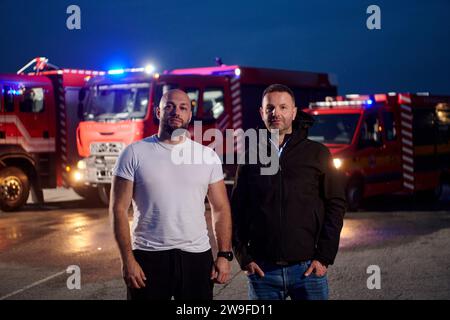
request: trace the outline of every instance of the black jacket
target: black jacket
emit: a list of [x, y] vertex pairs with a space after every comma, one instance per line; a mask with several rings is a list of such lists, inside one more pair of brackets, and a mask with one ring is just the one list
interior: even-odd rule
[[[345, 201], [343, 179], [333, 165], [330, 152], [323, 144], [306, 139], [306, 131], [300, 129], [284, 139], [289, 139], [279, 159], [279, 171], [274, 175], [261, 175], [260, 169], [265, 166], [260, 163], [240, 165], [237, 171], [231, 201], [233, 220], [233, 249], [242, 269], [249, 263], [255, 260], [296, 262], [315, 259], [326, 265], [333, 264], [338, 248], [345, 210]], [[261, 143], [258, 147], [268, 148], [273, 147], [270, 143]]]

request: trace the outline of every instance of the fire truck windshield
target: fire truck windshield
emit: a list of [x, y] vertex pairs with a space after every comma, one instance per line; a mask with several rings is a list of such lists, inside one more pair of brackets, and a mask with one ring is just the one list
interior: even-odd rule
[[309, 130], [309, 139], [327, 144], [350, 144], [354, 135], [357, 124], [361, 114], [320, 114], [314, 116], [315, 121], [313, 126]]
[[139, 83], [137, 84], [125, 84], [101, 85], [93, 87], [89, 90], [86, 106], [84, 110], [84, 116], [85, 120], [101, 121], [112, 120], [140, 119], [144, 118], [147, 112], [149, 97], [149, 83]]

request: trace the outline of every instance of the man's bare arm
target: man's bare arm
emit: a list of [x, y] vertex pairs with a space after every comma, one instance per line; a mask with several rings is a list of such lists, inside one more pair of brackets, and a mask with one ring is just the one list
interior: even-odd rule
[[119, 248], [122, 262], [123, 276], [126, 283], [129, 287], [136, 288], [146, 287], [145, 286], [144, 280], [146, 280], [145, 275], [141, 268], [135, 259], [132, 250], [129, 224], [128, 219], [128, 210], [130, 206], [133, 194], [133, 182], [116, 176], [114, 176], [112, 180], [110, 206], [110, 216], [112, 223], [115, 238]]
[[[208, 194], [208, 199], [211, 206], [212, 220], [213, 228], [219, 251], [231, 251], [232, 224], [230, 206], [228, 199], [225, 185], [223, 180], [209, 185]], [[216, 278], [218, 283], [225, 283], [229, 278], [231, 270], [230, 263], [224, 257], [220, 257], [216, 260], [215, 269], [212, 273], [212, 278]]]
[[212, 220], [214, 232], [216, 239], [219, 251], [231, 251], [232, 224], [230, 207], [228, 199], [225, 185], [223, 180], [222, 180], [213, 184], [209, 185], [208, 194], [208, 199], [211, 206]]

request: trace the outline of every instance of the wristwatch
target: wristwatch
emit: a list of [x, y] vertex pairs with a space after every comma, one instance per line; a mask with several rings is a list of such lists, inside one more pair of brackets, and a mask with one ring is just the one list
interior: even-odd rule
[[217, 257], [223, 257], [227, 259], [228, 261], [232, 261], [233, 259], [233, 253], [230, 251], [220, 251], [217, 253]]

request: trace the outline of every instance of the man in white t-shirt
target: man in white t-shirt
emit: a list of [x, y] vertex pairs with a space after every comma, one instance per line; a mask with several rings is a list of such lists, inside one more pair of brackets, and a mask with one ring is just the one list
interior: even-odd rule
[[[187, 129], [192, 116], [191, 103], [186, 93], [177, 89], [166, 92], [161, 99], [157, 113], [160, 122], [158, 134], [131, 144], [121, 153], [114, 169], [110, 205], [115, 237], [121, 254], [123, 276], [128, 288], [128, 299], [193, 299], [212, 300], [214, 282], [223, 284], [229, 279], [231, 267], [230, 262], [233, 257], [231, 251], [231, 219], [230, 208], [223, 179], [221, 161], [213, 150], [189, 139], [186, 135], [176, 135], [182, 129]], [[205, 195], [210, 202], [215, 234], [218, 248], [218, 258], [213, 260], [205, 218]], [[131, 237], [127, 213], [131, 202], [134, 210]]]

